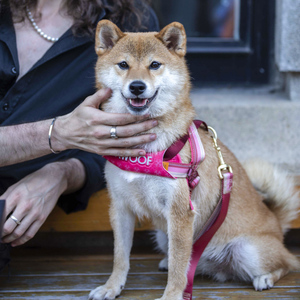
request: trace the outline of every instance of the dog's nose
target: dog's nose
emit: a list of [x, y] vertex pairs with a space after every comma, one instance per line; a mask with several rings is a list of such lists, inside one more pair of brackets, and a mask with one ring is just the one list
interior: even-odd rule
[[144, 84], [142, 81], [134, 81], [130, 84], [129, 88], [130, 90], [134, 95], [138, 96], [144, 92], [146, 88], [145, 82]]

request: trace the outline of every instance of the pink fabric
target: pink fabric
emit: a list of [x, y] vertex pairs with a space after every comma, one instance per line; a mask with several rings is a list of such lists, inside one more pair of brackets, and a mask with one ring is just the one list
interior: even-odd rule
[[[203, 146], [196, 127], [194, 123], [189, 127], [188, 138], [191, 148], [191, 162], [188, 164], [183, 164], [178, 153], [180, 151], [178, 147], [174, 150], [173, 144], [169, 149], [154, 153], [147, 153], [146, 156], [138, 157], [125, 157], [103, 156], [109, 161], [121, 169], [127, 171], [142, 173], [153, 175], [166, 177], [175, 179], [180, 177], [187, 178], [191, 189], [192, 189], [199, 183], [200, 179], [197, 172], [198, 165], [205, 159], [205, 154]], [[170, 150], [171, 148], [175, 156], [166, 161], [164, 157], [166, 152]]]
[[[226, 217], [229, 205], [230, 195], [231, 190], [232, 186], [233, 174], [229, 172], [222, 175], [225, 177], [222, 181], [222, 186], [221, 207], [222, 208], [218, 209], [219, 205], [217, 207], [216, 213], [212, 215], [212, 222], [207, 223], [204, 228], [203, 233], [195, 242], [193, 246], [191, 259], [190, 262], [190, 266], [188, 271], [187, 278], [188, 282], [185, 290], [183, 294], [183, 300], [192, 300], [192, 296], [194, 276], [200, 258], [209, 242], [222, 224]], [[226, 193], [223, 192], [226, 191]]]
[[[103, 156], [109, 161], [121, 169], [127, 171], [135, 172], [158, 176], [161, 176], [175, 179], [180, 177], [182, 178], [186, 178], [190, 190], [189, 201], [191, 210], [195, 210], [194, 209], [191, 199], [191, 193], [200, 181], [200, 178], [197, 171], [198, 166], [205, 158], [205, 152], [199, 135], [197, 130], [203, 122], [201, 121], [194, 121], [188, 129], [188, 138], [191, 150], [191, 162], [188, 164], [183, 164], [180, 157], [179, 152], [182, 148], [187, 138], [186, 136], [176, 142], [166, 150], [154, 153], [147, 153], [146, 156], [138, 157], [125, 157]], [[166, 155], [169, 159], [164, 159]]]
[[[166, 177], [176, 179], [173, 175], [164, 168], [163, 161], [165, 151], [166, 150], [154, 153], [147, 153], [146, 156], [136, 157], [124, 157], [104, 156], [106, 159], [121, 169], [127, 171], [142, 173], [153, 175]], [[181, 159], [178, 153], [176, 156], [169, 161], [170, 162], [181, 164]]]

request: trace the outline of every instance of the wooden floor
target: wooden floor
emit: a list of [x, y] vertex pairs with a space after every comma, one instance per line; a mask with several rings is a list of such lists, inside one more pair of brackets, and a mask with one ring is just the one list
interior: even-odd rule
[[[90, 290], [106, 282], [112, 268], [112, 255], [97, 254], [97, 250], [93, 249], [89, 251], [77, 249], [50, 250], [46, 248], [33, 248], [20, 251], [14, 250], [12, 263], [10, 269], [11, 275], [7, 279], [7, 272], [0, 275], [0, 299], [10, 300], [15, 299], [63, 300], [86, 299]], [[221, 284], [200, 276], [195, 278], [193, 299], [300, 299], [300, 272], [295, 272], [289, 274], [280, 280], [273, 289], [261, 292], [254, 291], [251, 284], [232, 282]], [[118, 299], [123, 300], [151, 300], [161, 297], [167, 280], [167, 274], [158, 271], [158, 263], [162, 256], [148, 252], [151, 254], [134, 254], [131, 259], [131, 268], [125, 289]], [[291, 250], [300, 257], [300, 247], [296, 247]]]

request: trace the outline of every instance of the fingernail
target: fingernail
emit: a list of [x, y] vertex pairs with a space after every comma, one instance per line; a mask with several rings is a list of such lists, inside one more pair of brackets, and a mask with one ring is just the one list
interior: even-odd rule
[[146, 152], [144, 151], [140, 151], [139, 154], [141, 156], [145, 156], [146, 154]]
[[158, 125], [158, 121], [157, 120], [153, 120], [152, 124], [154, 125], [152, 126], [157, 126]]
[[156, 134], [151, 134], [150, 137], [151, 140], [155, 140], [156, 138]]

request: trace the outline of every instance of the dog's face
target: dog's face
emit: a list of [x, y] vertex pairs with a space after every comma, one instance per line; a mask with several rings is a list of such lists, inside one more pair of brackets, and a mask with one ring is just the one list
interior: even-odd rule
[[109, 21], [105, 20], [99, 22], [96, 33], [96, 43], [95, 48], [98, 58], [96, 69], [97, 88], [108, 87], [113, 91], [112, 96], [107, 103], [103, 106], [104, 110], [112, 112], [129, 112], [133, 114], [141, 115], [149, 113], [154, 118], [181, 104], [175, 102], [185, 85], [189, 88], [189, 77], [184, 58], [186, 51], [186, 37], [184, 29], [182, 25], [178, 23], [171, 23], [159, 32], [141, 33], [123, 33], [116, 25]]

